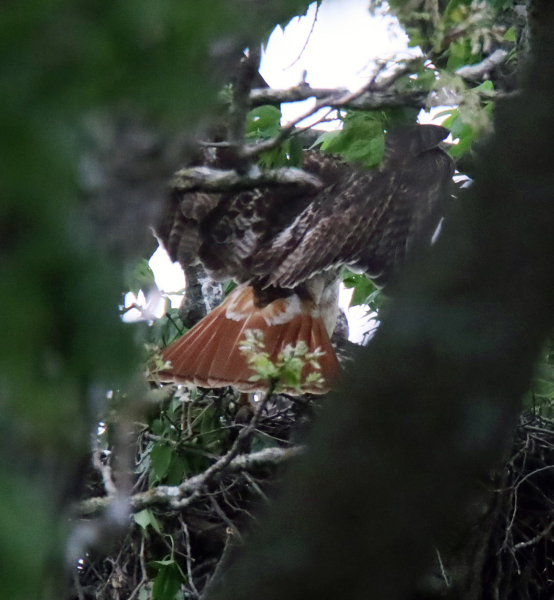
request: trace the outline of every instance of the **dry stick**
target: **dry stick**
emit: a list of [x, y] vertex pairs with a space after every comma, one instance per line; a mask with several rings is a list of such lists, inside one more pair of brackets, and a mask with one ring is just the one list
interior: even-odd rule
[[238, 147], [244, 143], [246, 115], [250, 108], [249, 96], [254, 78], [259, 70], [261, 55], [260, 48], [249, 49], [249, 56], [242, 59], [237, 77], [233, 84], [233, 101], [231, 106], [231, 110], [229, 128], [229, 141]]
[[444, 580], [447, 587], [450, 587], [450, 582], [447, 575], [442, 559], [441, 555], [438, 549], [436, 548], [435, 548], [441, 572], [441, 574]]
[[268, 504], [270, 504], [270, 501], [266, 494], [263, 492], [261, 488], [255, 480], [246, 472], [245, 471], [242, 475], [260, 497]]
[[554, 527], [554, 521], [552, 521], [544, 530], [533, 538], [527, 541], [518, 543], [513, 546], [513, 549], [516, 550], [530, 546], [534, 545], [547, 536], [551, 531]]
[[113, 481], [111, 466], [103, 464], [100, 455], [101, 453], [98, 442], [98, 436], [94, 432], [92, 442], [92, 453], [93, 465], [101, 475], [104, 487], [108, 496], [113, 498], [117, 493], [117, 489]]
[[333, 108], [348, 108], [362, 110], [372, 110], [403, 106], [410, 106], [423, 109], [429, 92], [421, 90], [398, 92], [387, 90], [364, 91], [361, 96], [346, 102], [341, 101], [342, 96], [349, 91], [343, 88], [313, 88], [306, 84], [291, 88], [283, 89], [261, 88], [253, 89], [250, 96], [250, 103], [252, 107], [264, 105], [275, 105], [303, 101], [313, 97], [319, 100], [327, 100], [326, 106]]
[[[380, 94], [381, 102], [384, 95], [390, 94], [390, 89], [399, 78], [410, 72], [414, 61], [410, 61], [404, 68], [400, 69], [381, 83], [377, 84], [377, 79], [384, 69], [384, 65], [380, 65], [379, 70], [369, 83], [356, 92], [347, 92], [336, 90], [317, 101], [313, 108], [281, 129], [277, 137], [250, 145], [244, 146], [239, 135], [238, 114], [246, 115], [234, 107], [233, 122], [234, 134], [229, 142], [204, 142], [200, 145], [233, 150], [242, 160], [251, 161], [264, 152], [278, 147], [288, 138], [312, 128], [316, 123], [304, 128], [297, 129], [297, 125], [323, 108], [328, 107], [329, 111], [318, 122], [324, 121], [333, 110], [350, 106], [366, 94]], [[317, 178], [299, 169], [285, 168], [261, 171], [255, 168], [243, 175], [239, 174], [234, 170], [225, 171], [206, 167], [195, 167], [177, 170], [172, 182], [172, 188], [184, 192], [191, 192], [197, 190], [219, 192], [242, 190], [261, 186], [290, 184], [303, 185], [316, 190], [321, 189], [322, 185]], [[245, 88], [243, 84], [236, 94], [235, 102], [239, 102], [244, 109], [244, 92]], [[427, 92], [417, 92], [419, 106], [427, 96]], [[403, 95], [401, 104], [406, 105], [405, 96]]]
[[138, 594], [143, 585], [147, 583], [148, 579], [144, 555], [144, 536], [141, 541], [140, 559], [141, 571], [142, 576], [141, 580], [135, 589], [129, 597], [128, 600], [133, 600]]
[[236, 526], [229, 518], [225, 513], [213, 495], [210, 494], [209, 497], [212, 505], [215, 511], [220, 518], [224, 521], [227, 526], [228, 530], [234, 535], [242, 542], [242, 536]]
[[190, 539], [189, 530], [181, 515], [179, 519], [184, 531], [185, 537], [185, 543], [187, 556], [186, 557], [187, 570], [187, 574], [190, 586], [196, 598], [201, 597], [194, 583], [192, 575], [192, 555]]
[[[188, 505], [201, 494], [203, 493], [205, 487], [214, 477], [228, 466], [234, 458], [238, 456], [244, 443], [252, 436], [260, 420], [261, 415], [274, 391], [276, 383], [270, 380], [270, 386], [268, 391], [260, 403], [249, 425], [240, 431], [231, 448], [226, 455], [222, 457], [207, 469], [202, 475], [202, 484], [195, 489], [189, 497], [176, 503], [176, 508], [181, 508]], [[184, 484], [180, 484], [179, 489], [184, 489]]]
[[480, 63], [473, 65], [463, 66], [456, 70], [456, 74], [463, 78], [472, 80], [481, 79], [490, 74], [492, 70], [503, 63], [509, 53], [502, 49], [497, 49]]

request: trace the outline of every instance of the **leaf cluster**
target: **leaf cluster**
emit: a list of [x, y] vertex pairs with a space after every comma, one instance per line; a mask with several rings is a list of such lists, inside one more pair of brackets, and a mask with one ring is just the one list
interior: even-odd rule
[[494, 84], [490, 81], [486, 81], [473, 88], [467, 89], [461, 92], [458, 107], [442, 111], [435, 116], [439, 117], [448, 115], [447, 119], [443, 121], [442, 125], [451, 131], [453, 139], [458, 142], [450, 148], [449, 153], [455, 160], [471, 150], [473, 143], [492, 130], [492, 117], [494, 105], [492, 99], [494, 95]]
[[240, 350], [246, 357], [248, 363], [254, 372], [249, 381], [267, 381], [269, 389], [278, 393], [282, 391], [293, 391], [300, 394], [307, 385], [323, 386], [325, 382], [320, 373], [320, 365], [317, 359], [325, 354], [319, 348], [312, 352], [308, 352], [308, 348], [305, 342], [301, 341], [294, 345], [286, 345], [278, 355], [276, 360], [272, 361], [265, 349], [263, 332], [259, 330], [245, 330], [245, 338], [240, 345]]
[[[245, 125], [246, 135], [246, 139], [251, 140], [266, 140], [276, 138], [281, 132], [281, 111], [274, 106], [268, 105], [262, 105], [248, 112]], [[300, 167], [302, 160], [302, 145], [298, 137], [294, 136], [283, 141], [278, 147], [261, 153], [258, 161], [261, 167], [266, 168], [276, 168], [286, 166]]]
[[385, 145], [385, 132], [389, 129], [403, 124], [416, 123], [418, 109], [400, 107], [386, 110], [366, 111], [351, 110], [339, 114], [342, 124], [342, 129], [321, 134], [313, 146], [318, 146], [324, 151], [338, 154], [349, 162], [357, 163], [368, 168], [374, 168], [379, 165], [384, 155]]

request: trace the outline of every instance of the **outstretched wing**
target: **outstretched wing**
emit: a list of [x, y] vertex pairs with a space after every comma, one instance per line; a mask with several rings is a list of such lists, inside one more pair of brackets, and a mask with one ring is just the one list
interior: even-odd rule
[[353, 265], [364, 270], [379, 284], [385, 284], [402, 264], [423, 245], [428, 244], [443, 212], [441, 204], [454, 171], [452, 160], [438, 146], [448, 133], [447, 129], [431, 125], [415, 125], [394, 130], [387, 134], [385, 156], [380, 169], [371, 171], [346, 164], [338, 157], [321, 152], [309, 151], [305, 153], [303, 169], [322, 180], [323, 189], [309, 193], [296, 187], [267, 187], [229, 194], [188, 193], [181, 196], [175, 191], [158, 234], [174, 261], [178, 259], [183, 267], [200, 260], [214, 279], [222, 280], [232, 278], [240, 282], [251, 281], [259, 288], [271, 286], [293, 288], [319, 273], [345, 265]]
[[292, 288], [320, 272], [347, 264], [362, 268], [378, 283], [385, 284], [402, 264], [422, 246], [429, 243], [443, 213], [441, 205], [454, 171], [452, 160], [437, 145], [449, 134], [445, 128], [434, 126], [414, 126], [391, 132], [387, 137], [387, 150], [381, 169], [375, 172], [352, 170], [317, 195], [292, 223], [273, 238], [259, 245], [251, 269], [252, 274], [263, 281], [265, 285]]

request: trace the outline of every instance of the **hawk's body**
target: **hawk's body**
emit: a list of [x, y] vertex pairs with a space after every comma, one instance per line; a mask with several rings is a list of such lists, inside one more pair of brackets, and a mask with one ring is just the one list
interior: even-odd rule
[[274, 360], [285, 344], [304, 340], [312, 351], [319, 346], [327, 353], [320, 361], [326, 382], [337, 376], [337, 364], [329, 339], [336, 317], [337, 275], [343, 264], [363, 270], [379, 285], [385, 285], [403, 264], [428, 244], [443, 214], [442, 204], [453, 173], [453, 162], [438, 146], [448, 133], [443, 127], [418, 125], [391, 131], [387, 136], [385, 156], [378, 171], [360, 170], [331, 155], [318, 152], [305, 152], [303, 169], [321, 180], [324, 187], [311, 193], [279, 187], [257, 189], [231, 194], [190, 193], [173, 199], [159, 234], [171, 257], [186, 266], [200, 260], [211, 277], [217, 280], [233, 279], [242, 285], [191, 331], [163, 352], [164, 359], [172, 361], [171, 379], [210, 387], [232, 385], [244, 391], [264, 387], [248, 380], [252, 373], [238, 347], [246, 329], [262, 329], [267, 351]]

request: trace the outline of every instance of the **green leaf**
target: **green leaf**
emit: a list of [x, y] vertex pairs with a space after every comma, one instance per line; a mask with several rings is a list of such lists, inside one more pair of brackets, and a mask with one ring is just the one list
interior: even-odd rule
[[170, 463], [172, 455], [172, 449], [166, 444], [159, 442], [154, 445], [150, 454], [151, 468], [151, 472], [155, 480], [160, 481], [166, 476]]
[[352, 272], [345, 268], [342, 274], [342, 280], [345, 287], [349, 289], [355, 287], [359, 283], [360, 279], [365, 277], [365, 275]]
[[474, 139], [473, 135], [466, 135], [468, 136], [461, 137], [456, 145], [452, 145], [448, 152], [450, 156], [455, 159], [460, 157], [470, 150]]
[[150, 566], [151, 566], [157, 570], [158, 570], [162, 567], [163, 567], [176, 564], [173, 558], [169, 558], [171, 559], [160, 560], [156, 560], [149, 562]]
[[364, 274], [359, 280], [354, 290], [350, 304], [351, 307], [366, 304], [368, 297], [376, 290], [375, 286]]
[[236, 282], [232, 280], [229, 280], [223, 284], [223, 292], [225, 297], [229, 295], [237, 286]]
[[447, 70], [454, 71], [459, 68], [466, 65], [476, 64], [482, 60], [481, 54], [473, 54], [471, 48], [471, 40], [468, 38], [462, 38], [462, 39], [452, 42], [449, 47], [448, 53], [449, 57], [447, 63]]
[[356, 162], [371, 168], [379, 164], [384, 152], [384, 132], [389, 122], [399, 119], [405, 120], [410, 117], [412, 113], [407, 113], [383, 111], [349, 111], [343, 118], [343, 129], [338, 132], [327, 132], [321, 135], [314, 145], [320, 144], [322, 150], [340, 154], [345, 160]]
[[469, 126], [462, 121], [459, 111], [457, 109], [452, 112], [451, 116], [444, 121], [442, 125], [451, 131], [454, 138], [459, 138], [466, 134], [468, 130], [472, 130]]
[[139, 290], [146, 291], [155, 286], [155, 282], [153, 273], [148, 264], [147, 259], [140, 259], [131, 271], [126, 274], [125, 281], [126, 287], [137, 296]]
[[161, 534], [160, 526], [153, 512], [149, 509], [143, 509], [143, 510], [133, 515], [135, 521], [142, 529], [146, 530], [148, 526], [153, 526], [154, 530]]
[[417, 28], [407, 28], [406, 33], [409, 37], [408, 46], [412, 48], [420, 46], [425, 43], [425, 39], [422, 35], [421, 31]]
[[166, 480], [166, 485], [179, 485], [183, 481], [186, 470], [186, 460], [181, 456], [173, 452], [171, 458], [170, 464], [167, 471]]
[[[446, 109], [448, 110], [440, 111], [440, 112], [435, 114], [434, 117], [435, 118], [436, 118], [448, 115], [451, 116], [455, 110], [456, 109]], [[444, 123], [443, 121], [443, 125], [444, 127]]]
[[275, 168], [284, 166], [288, 164], [287, 150], [289, 146], [289, 140], [287, 140], [275, 148], [264, 152], [260, 154], [258, 162], [262, 168]]
[[492, 92], [494, 91], [494, 85], [492, 81], [488, 80], [487, 80], [485, 81], [484, 81], [473, 89], [473, 91]]
[[264, 105], [251, 110], [247, 115], [245, 124], [246, 130], [246, 137], [258, 139], [267, 139], [277, 136], [280, 130], [280, 125], [281, 113], [279, 109], [270, 105]]
[[385, 135], [380, 135], [371, 140], [368, 145], [369, 147], [369, 153], [367, 157], [366, 161], [369, 166], [377, 166], [381, 161], [384, 155], [385, 147]]
[[145, 509], [135, 514], [134, 513], [133, 517], [136, 523], [145, 530], [149, 524], [151, 524], [149, 515], [151, 511], [149, 509]]
[[311, 150], [321, 144], [321, 149], [325, 151], [329, 149], [329, 144], [330, 146], [331, 141], [342, 133], [339, 131], [328, 131], [330, 132], [325, 132], [320, 135], [310, 148]]
[[156, 561], [160, 567], [156, 576], [153, 581], [152, 596], [154, 600], [174, 600], [183, 582], [183, 579], [180, 570], [173, 560], [169, 561]]
[[161, 436], [165, 433], [166, 427], [165, 422], [161, 419], [156, 419], [152, 422], [151, 426], [152, 432], [154, 435]]
[[506, 32], [503, 37], [503, 41], [514, 42], [514, 43], [517, 41], [515, 28], [516, 27], [512, 26]]
[[301, 167], [302, 162], [303, 152], [302, 144], [299, 137], [295, 136], [289, 140], [289, 148], [288, 152], [289, 156], [289, 162], [291, 166], [297, 167]]

